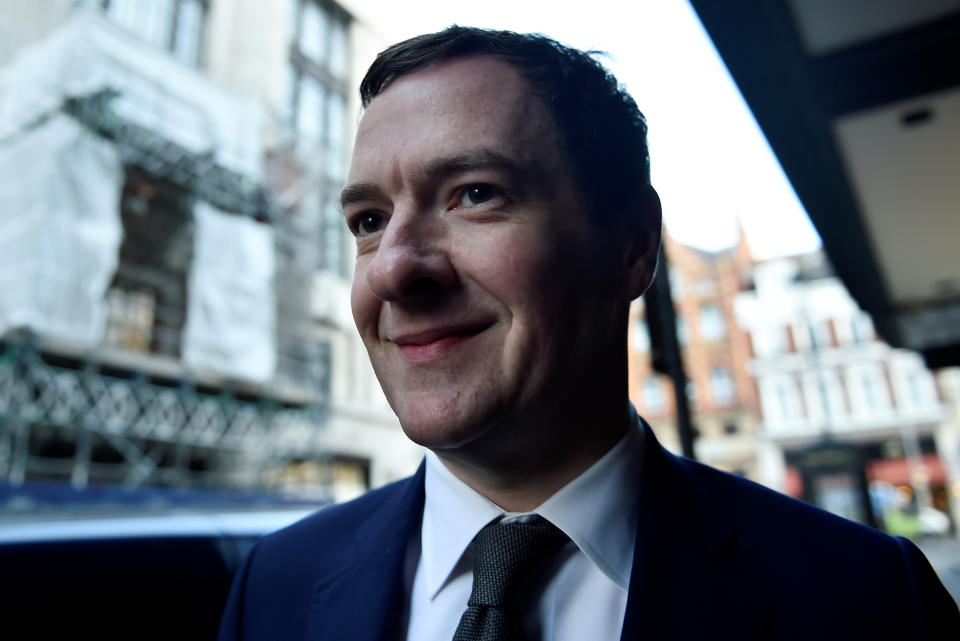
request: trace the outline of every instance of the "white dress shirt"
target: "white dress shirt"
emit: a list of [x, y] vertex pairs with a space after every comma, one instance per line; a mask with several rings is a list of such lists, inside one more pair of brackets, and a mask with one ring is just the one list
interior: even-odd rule
[[637, 527], [640, 468], [644, 434], [634, 413], [633, 424], [623, 439], [598, 461], [529, 514], [507, 513], [455, 477], [431, 451], [426, 456], [425, 503], [419, 541], [411, 541], [407, 567], [408, 610], [407, 641], [442, 641], [452, 639], [471, 592], [473, 576], [471, 542], [480, 529], [503, 514], [505, 521], [528, 518], [535, 513], [553, 523], [571, 539], [554, 564], [541, 593], [524, 612], [524, 626], [531, 641], [619, 640], [624, 619]]

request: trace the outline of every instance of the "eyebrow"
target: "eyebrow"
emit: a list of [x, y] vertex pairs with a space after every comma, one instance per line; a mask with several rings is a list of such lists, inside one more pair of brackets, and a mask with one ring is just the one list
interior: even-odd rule
[[358, 182], [346, 186], [342, 191], [340, 197], [340, 202], [341, 210], [356, 203], [379, 199], [383, 197], [384, 193], [379, 187], [372, 183], [366, 182]]
[[[435, 159], [425, 164], [420, 172], [425, 179], [440, 179], [481, 169], [497, 169], [517, 173], [526, 173], [521, 164], [506, 154], [488, 148], [482, 148]], [[342, 208], [361, 202], [383, 198], [385, 195], [382, 189], [374, 183], [366, 182], [358, 182], [346, 186], [341, 193], [340, 202]]]
[[486, 148], [481, 148], [450, 156], [438, 158], [426, 164], [423, 169], [423, 174], [430, 178], [442, 178], [479, 169], [498, 169], [512, 171], [519, 171], [519, 166], [515, 159], [500, 152]]

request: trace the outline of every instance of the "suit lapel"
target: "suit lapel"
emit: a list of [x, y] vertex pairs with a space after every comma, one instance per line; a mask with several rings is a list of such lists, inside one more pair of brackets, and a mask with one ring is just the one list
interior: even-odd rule
[[656, 440], [648, 425], [644, 424], [645, 444], [638, 530], [622, 639], [722, 639], [734, 636], [739, 639], [754, 639], [763, 636], [757, 626], [762, 626], [769, 608], [766, 595], [757, 596], [757, 589], [744, 580], [738, 561], [738, 542], [732, 505], [723, 505], [723, 494], [706, 494], [690, 462], [667, 453]]
[[387, 501], [369, 516], [357, 532], [353, 554], [315, 583], [309, 638], [314, 641], [330, 639], [350, 639], [354, 641], [379, 641], [398, 637], [404, 596], [403, 575], [408, 542], [420, 520], [424, 499], [424, 467], [422, 463], [416, 474], [409, 479], [397, 499]]

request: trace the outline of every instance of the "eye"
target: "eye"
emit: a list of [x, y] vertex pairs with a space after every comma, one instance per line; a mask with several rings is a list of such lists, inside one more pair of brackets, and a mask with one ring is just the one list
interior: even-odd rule
[[385, 220], [384, 216], [375, 212], [364, 212], [353, 217], [349, 224], [349, 226], [354, 235], [363, 236], [373, 234], [381, 230], [385, 224]]
[[493, 185], [484, 183], [467, 185], [462, 192], [462, 202], [468, 206], [475, 206], [485, 204], [492, 200], [502, 196], [503, 192], [497, 187]]

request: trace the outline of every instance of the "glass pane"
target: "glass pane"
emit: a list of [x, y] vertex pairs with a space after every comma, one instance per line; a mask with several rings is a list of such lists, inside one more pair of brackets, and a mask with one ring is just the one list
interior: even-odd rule
[[296, 239], [294, 243], [295, 256], [294, 261], [302, 270], [313, 271], [321, 265], [322, 255], [321, 239], [322, 227], [322, 205], [319, 191], [315, 189], [307, 189], [304, 194], [297, 215], [292, 220], [295, 224]]
[[299, 46], [301, 52], [307, 57], [319, 62], [323, 62], [326, 55], [327, 26], [328, 16], [315, 2], [307, 2], [303, 5]]
[[111, 0], [107, 10], [107, 14], [110, 19], [117, 24], [133, 31], [138, 23], [137, 14], [137, 9], [139, 5], [138, 0]]
[[174, 0], [144, 0], [140, 3], [144, 6], [144, 20], [138, 32], [148, 42], [166, 50], [170, 45], [174, 5]]
[[298, 33], [299, 11], [300, 0], [288, 0], [287, 3], [288, 18], [287, 29], [288, 42], [296, 42]]
[[135, 34], [147, 43], [166, 49], [169, 47], [173, 12], [173, 0], [112, 0], [107, 11], [108, 16], [116, 23]]
[[685, 345], [689, 340], [689, 327], [685, 318], [681, 316], [676, 316], [676, 330], [678, 341], [681, 345]]
[[313, 143], [318, 143], [322, 140], [323, 126], [323, 112], [325, 93], [324, 87], [315, 78], [305, 75], [301, 78], [297, 114], [297, 131], [305, 139]]
[[725, 323], [722, 312], [716, 305], [705, 305], [701, 308], [700, 315], [700, 326], [702, 337], [706, 340], [717, 340], [721, 338], [725, 335], [726, 331]]
[[202, 35], [203, 31], [203, 8], [200, 0], [182, 0], [177, 21], [173, 52], [175, 57], [187, 64], [193, 66], [198, 66], [200, 61]]
[[661, 410], [663, 406], [663, 396], [660, 384], [655, 378], [649, 378], [644, 382], [643, 391], [643, 400], [645, 408], [650, 411], [657, 412]]
[[347, 74], [347, 27], [346, 22], [336, 19], [331, 24], [329, 69], [334, 76], [338, 78], [346, 78]]
[[323, 255], [321, 259], [323, 269], [336, 273], [341, 273], [342, 269], [342, 242], [345, 228], [339, 205], [334, 199], [328, 199], [325, 205], [323, 213]]
[[290, 123], [295, 112], [296, 100], [297, 100], [296, 91], [298, 80], [298, 71], [294, 65], [288, 63], [284, 71], [283, 78], [282, 99], [278, 115], [281, 120], [285, 123]]
[[733, 396], [733, 381], [729, 370], [723, 367], [717, 367], [712, 369], [710, 377], [710, 387], [711, 395], [714, 401], [719, 404], [724, 404], [729, 402]]
[[328, 175], [336, 179], [342, 178], [344, 174], [344, 133], [346, 104], [343, 96], [331, 91], [328, 95], [327, 114], [327, 142], [326, 165]]
[[644, 318], [639, 318], [634, 325], [633, 337], [633, 346], [636, 350], [645, 352], [650, 350], [651, 344], [648, 325]]
[[670, 286], [671, 298], [677, 301], [682, 300], [684, 295], [684, 288], [683, 275], [675, 268], [670, 268], [668, 271], [668, 278]]

